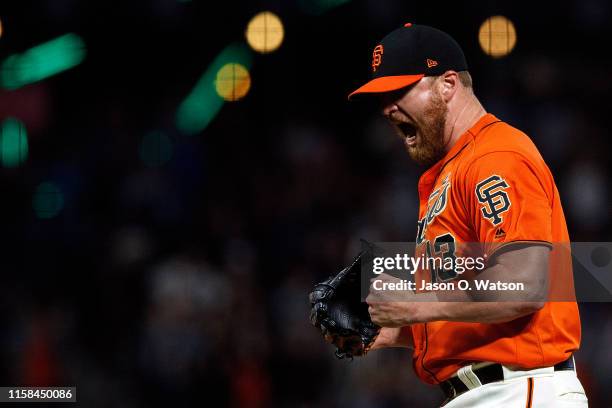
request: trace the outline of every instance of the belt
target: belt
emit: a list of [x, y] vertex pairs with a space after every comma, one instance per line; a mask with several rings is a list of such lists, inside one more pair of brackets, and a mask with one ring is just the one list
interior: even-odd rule
[[[475, 369], [473, 371], [480, 381], [482, 385], [490, 383], [504, 380], [503, 369], [501, 364], [496, 363], [481, 368]], [[453, 377], [439, 384], [447, 398], [447, 402], [456, 397], [469, 390], [468, 386], [461, 381], [458, 377]], [[554, 371], [575, 370], [573, 355], [568, 358], [568, 359], [559, 363], [554, 366]]]

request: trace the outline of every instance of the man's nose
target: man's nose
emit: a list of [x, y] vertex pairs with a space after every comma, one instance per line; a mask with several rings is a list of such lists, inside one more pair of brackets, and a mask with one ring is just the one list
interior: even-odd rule
[[382, 112], [383, 116], [387, 117], [385, 118], [390, 118], [393, 113], [398, 111], [398, 108], [396, 104], [394, 103], [388, 103], [383, 107]]

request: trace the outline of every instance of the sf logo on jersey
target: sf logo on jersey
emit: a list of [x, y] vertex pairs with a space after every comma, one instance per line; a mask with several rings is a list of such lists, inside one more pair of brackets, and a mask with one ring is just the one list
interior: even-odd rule
[[450, 172], [444, 179], [440, 187], [431, 193], [428, 201], [428, 205], [426, 213], [423, 219], [419, 220], [417, 224], [417, 244], [422, 243], [427, 225], [431, 223], [435, 218], [437, 216], [442, 213], [446, 206], [448, 199], [448, 192], [450, 185]]
[[495, 226], [499, 224], [503, 221], [501, 214], [505, 212], [510, 208], [511, 204], [509, 197], [505, 190], [509, 187], [506, 181], [501, 177], [497, 175], [493, 175], [476, 184], [475, 192], [479, 203], [484, 204], [481, 208], [482, 215]]

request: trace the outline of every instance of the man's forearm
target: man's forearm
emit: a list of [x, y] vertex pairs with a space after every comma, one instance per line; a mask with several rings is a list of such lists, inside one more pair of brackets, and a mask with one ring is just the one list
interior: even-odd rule
[[[458, 287], [454, 290], [439, 290], [427, 292], [415, 293], [411, 290], [397, 291], [371, 290], [366, 300], [370, 306], [369, 311], [374, 322], [384, 327], [401, 327], [416, 323], [436, 321], [475, 322], [486, 323], [503, 323], [536, 312], [545, 305], [548, 283], [548, 247], [534, 246], [500, 253], [493, 263], [478, 275], [477, 279], [486, 279], [492, 281], [519, 282], [524, 284], [526, 290], [519, 294], [501, 291], [479, 290], [463, 290]], [[383, 280], [397, 283], [398, 278], [386, 276]]]
[[[460, 290], [436, 292], [435, 300], [431, 293], [417, 295], [433, 301], [423, 309], [424, 314], [423, 321], [434, 321], [439, 320], [490, 323], [500, 323], [510, 321], [537, 311], [543, 307], [547, 289], [547, 269], [548, 249], [543, 246], [526, 250], [521, 250], [503, 255], [498, 258], [499, 262], [485, 269], [477, 278], [482, 280], [487, 279], [492, 281], [501, 280], [508, 282], [513, 281], [523, 283], [527, 289], [519, 295], [508, 292], [498, 291], [476, 290], [464, 291]], [[539, 253], [541, 259], [534, 258]]]
[[[369, 312], [374, 322], [386, 328], [400, 328], [416, 323], [422, 323], [436, 321], [476, 322], [483, 323], [504, 323], [535, 312], [543, 307], [545, 303], [536, 301], [489, 301], [485, 299], [474, 299], [464, 291], [449, 291], [440, 293], [430, 292], [416, 294], [408, 290], [401, 295], [395, 294], [394, 298], [374, 298], [371, 292], [366, 300], [370, 303]], [[381, 338], [379, 344], [396, 344], [391, 336], [391, 331]]]
[[513, 320], [535, 312], [543, 307], [543, 304], [539, 302], [424, 302], [420, 308], [422, 312], [417, 318], [419, 322], [442, 321], [470, 322], [487, 323], [501, 323]]

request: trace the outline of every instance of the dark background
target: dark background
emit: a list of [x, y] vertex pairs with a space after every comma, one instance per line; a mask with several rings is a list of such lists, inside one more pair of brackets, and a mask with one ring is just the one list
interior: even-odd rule
[[[408, 21], [436, 26], [454, 36], [465, 49], [476, 93], [488, 111], [531, 135], [552, 170], [560, 190], [572, 241], [610, 241], [610, 155], [609, 101], [612, 79], [609, 47], [612, 6], [605, 0], [547, 2], [485, 1], [464, 2], [350, 1], [316, 15], [307, 11], [308, 0], [256, 2], [145, 0], [127, 2], [52, 0], [1, 2], [0, 58], [72, 31], [84, 39], [88, 54], [81, 65], [40, 82], [0, 94], [0, 118], [18, 117], [28, 130], [29, 158], [20, 167], [0, 169], [0, 204], [2, 288], [0, 322], [0, 385], [77, 385], [80, 407], [216, 406], [262, 407], [267, 406], [434, 406], [443, 399], [439, 389], [422, 384], [413, 376], [409, 350], [382, 350], [354, 362], [338, 361], [308, 321], [307, 294], [312, 284], [333, 272], [357, 251], [360, 237], [375, 241], [413, 241], [416, 233], [418, 167], [414, 166], [373, 105], [346, 102], [346, 95], [367, 80], [372, 46], [388, 32]], [[272, 54], [255, 54], [251, 72], [252, 86], [244, 100], [227, 103], [208, 127], [196, 135], [183, 135], [174, 124], [176, 109], [217, 54], [232, 41], [244, 41], [244, 30], [251, 17], [264, 9], [278, 14], [287, 32], [281, 48]], [[610, 303], [580, 304], [584, 339], [577, 355], [578, 371], [593, 407], [612, 407], [612, 324]], [[519, 37], [513, 53], [499, 60], [484, 55], [478, 44], [478, 27], [487, 17], [500, 14], [513, 20]], [[41, 182], [53, 182], [60, 190], [65, 204], [57, 216], [45, 220], [36, 216], [32, 202]], [[138, 154], [144, 136], [158, 130], [171, 140], [172, 158], [160, 166], [144, 163]]]

